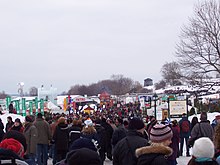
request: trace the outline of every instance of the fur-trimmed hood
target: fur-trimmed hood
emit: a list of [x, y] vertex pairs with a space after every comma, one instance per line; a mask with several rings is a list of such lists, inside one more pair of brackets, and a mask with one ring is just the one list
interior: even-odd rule
[[139, 148], [136, 150], [136, 156], [138, 157], [144, 154], [160, 154], [164, 155], [169, 156], [171, 155], [173, 151], [170, 147], [162, 145], [155, 146], [151, 145], [152, 146], [147, 146]]
[[138, 158], [138, 165], [144, 165], [148, 164], [155, 165], [168, 165], [168, 156], [172, 154], [172, 149], [170, 147], [162, 145], [153, 145], [140, 148], [136, 150], [136, 155]]

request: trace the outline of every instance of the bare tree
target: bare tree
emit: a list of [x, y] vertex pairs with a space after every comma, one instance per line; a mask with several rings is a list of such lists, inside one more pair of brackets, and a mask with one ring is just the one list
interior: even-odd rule
[[0, 91], [0, 99], [5, 99], [8, 95], [4, 92], [6, 91], [2, 91], [1, 93]]
[[72, 86], [68, 92], [68, 94], [74, 94], [85, 95], [85, 94], [90, 96], [92, 95], [96, 95], [101, 93], [104, 91], [108, 92], [110, 94], [118, 95], [122, 95], [128, 93], [138, 92], [142, 90], [142, 87], [140, 83], [129, 78], [127, 78], [122, 75], [113, 75], [110, 79], [99, 81], [98, 83], [94, 83], [90, 85], [86, 86], [87, 85], [76, 85]]
[[180, 37], [180, 41], [177, 45], [176, 52], [177, 58], [178, 56], [178, 61], [181, 66], [184, 76], [189, 77], [192, 79], [204, 78], [204, 76], [213, 76], [220, 73], [220, 48], [219, 50], [220, 42], [220, 6], [219, 1], [211, 0], [199, 3], [195, 6], [194, 13], [193, 17], [189, 18], [189, 22], [188, 26], [184, 26], [181, 33]]
[[180, 67], [178, 63], [176, 62], [169, 62], [171, 63], [166, 62], [162, 67], [161, 71], [162, 75], [163, 78], [166, 83], [172, 85], [172, 86], [175, 85], [180, 85], [181, 83], [180, 78], [182, 77]]
[[167, 83], [163, 80], [161, 80], [157, 83], [155, 83], [155, 89], [158, 90], [158, 89], [165, 88], [166, 84]]

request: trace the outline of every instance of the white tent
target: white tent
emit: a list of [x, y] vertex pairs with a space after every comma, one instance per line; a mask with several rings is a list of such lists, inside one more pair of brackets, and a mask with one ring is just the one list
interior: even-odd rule
[[66, 113], [66, 111], [65, 111], [59, 107], [55, 105], [55, 104], [50, 101], [48, 101], [47, 104], [47, 108], [53, 113]]

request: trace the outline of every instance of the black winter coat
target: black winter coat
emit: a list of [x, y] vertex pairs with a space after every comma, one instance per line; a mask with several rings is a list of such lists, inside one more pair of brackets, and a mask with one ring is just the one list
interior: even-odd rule
[[127, 130], [123, 127], [125, 126], [121, 126], [119, 127], [115, 130], [114, 131], [112, 137], [112, 141], [113, 149], [117, 143], [122, 139], [125, 137], [126, 137]]
[[135, 150], [138, 148], [149, 145], [148, 142], [149, 141], [145, 139], [142, 134], [136, 131], [133, 131], [129, 130], [126, 137], [119, 141], [115, 147], [113, 153], [113, 165], [136, 165], [137, 161], [135, 154]]
[[3, 125], [2, 121], [0, 121], [0, 143], [2, 141], [4, 134], [4, 123]]
[[61, 123], [57, 125], [53, 136], [53, 140], [55, 144], [55, 147], [56, 151], [68, 151], [69, 135], [68, 129], [68, 125], [63, 123]]
[[148, 146], [140, 148], [136, 150], [136, 154], [138, 158], [138, 161], [137, 165], [169, 165], [168, 156], [172, 154], [172, 149], [170, 147], [161, 145], [159, 146]]
[[76, 140], [79, 138], [80, 138], [81, 132], [81, 128], [78, 126], [74, 125], [70, 127], [69, 130], [69, 143], [70, 145]]
[[102, 125], [97, 124], [96, 123], [95, 128], [97, 132], [97, 138], [99, 145], [101, 148], [105, 148], [107, 142], [106, 133], [106, 129], [105, 131], [104, 127], [100, 126]]

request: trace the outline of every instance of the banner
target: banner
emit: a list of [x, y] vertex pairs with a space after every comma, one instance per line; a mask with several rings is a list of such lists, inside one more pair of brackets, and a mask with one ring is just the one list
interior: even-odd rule
[[15, 106], [17, 114], [20, 114], [20, 100], [16, 100], [15, 102]]
[[8, 110], [9, 109], [9, 105], [11, 102], [11, 98], [12, 97], [8, 96], [6, 98], [6, 109]]
[[31, 100], [29, 103], [29, 114], [32, 115], [33, 115], [33, 102]]
[[43, 116], [44, 114], [44, 100], [42, 99], [40, 99], [40, 109]]
[[26, 99], [24, 98], [22, 98], [22, 115], [25, 116], [26, 116]]

